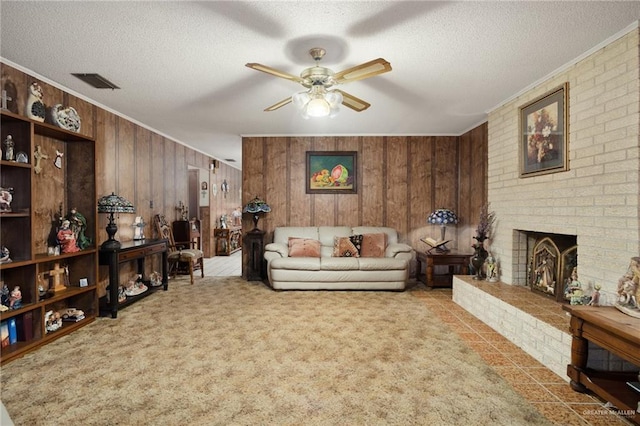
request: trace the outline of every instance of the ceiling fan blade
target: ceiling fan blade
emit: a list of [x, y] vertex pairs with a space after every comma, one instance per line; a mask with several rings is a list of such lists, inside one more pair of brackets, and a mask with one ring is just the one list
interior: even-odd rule
[[333, 90], [342, 93], [343, 99], [342, 104], [347, 107], [359, 112], [363, 111], [370, 107], [370, 104], [350, 94], [338, 89]]
[[290, 97], [288, 98], [283, 100], [265, 109], [264, 111], [268, 112], [273, 111], [282, 107], [292, 102], [292, 97]]
[[334, 75], [334, 79], [339, 83], [345, 83], [355, 81], [372, 77], [392, 70], [391, 64], [384, 59], [380, 58], [373, 60], [337, 73]]
[[296, 82], [300, 83], [303, 81], [300, 77], [292, 75], [282, 71], [260, 64], [256, 63], [247, 63], [246, 66], [255, 70], [261, 71], [275, 76]]

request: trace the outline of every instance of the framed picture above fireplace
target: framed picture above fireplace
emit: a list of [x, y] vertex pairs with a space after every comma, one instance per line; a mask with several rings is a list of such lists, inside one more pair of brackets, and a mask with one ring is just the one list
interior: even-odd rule
[[520, 159], [520, 177], [528, 177], [543, 174], [565, 171], [569, 169], [568, 160], [568, 82], [520, 107], [519, 111]]

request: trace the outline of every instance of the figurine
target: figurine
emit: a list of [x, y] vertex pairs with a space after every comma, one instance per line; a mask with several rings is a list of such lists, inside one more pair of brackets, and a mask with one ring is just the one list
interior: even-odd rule
[[56, 126], [70, 131], [79, 132], [81, 125], [81, 120], [76, 110], [70, 106], [65, 108], [62, 104], [55, 104], [55, 105], [47, 109], [47, 113], [46, 120], [47, 122]]
[[10, 253], [9, 249], [5, 246], [2, 246], [0, 250], [0, 264], [9, 263], [13, 261], [10, 257]]
[[497, 266], [494, 258], [490, 252], [486, 260], [486, 275], [487, 281], [492, 282], [496, 282], [498, 281], [497, 276]]
[[72, 253], [80, 251], [77, 245], [75, 236], [74, 232], [70, 228], [70, 220], [64, 219], [61, 227], [57, 234], [57, 238], [61, 248], [61, 253]]
[[584, 291], [583, 293], [582, 285], [578, 279], [577, 267], [574, 267], [570, 276], [571, 281], [566, 290], [564, 294], [565, 298], [569, 299], [571, 305], [582, 305], [583, 301]]
[[150, 274], [150, 286], [155, 287], [163, 285], [162, 280], [162, 276], [159, 272], [155, 271]]
[[74, 206], [70, 211], [66, 218], [70, 223], [70, 227], [74, 234], [76, 240], [76, 244], [79, 249], [83, 250], [90, 246], [92, 242], [91, 239], [86, 236], [85, 233], [87, 226], [86, 218], [81, 214], [77, 210]]
[[10, 301], [9, 303], [10, 292], [8, 287], [7, 284], [3, 283], [0, 292], [0, 304], [8, 310]]
[[144, 228], [145, 224], [142, 217], [141, 216], [137, 216], [134, 221], [132, 225], [134, 228], [134, 235], [133, 239], [136, 240], [143, 240], [145, 239], [144, 232]]
[[232, 213], [233, 223], [234, 226], [241, 226], [242, 224], [241, 220], [242, 216], [242, 209], [241, 207], [237, 207]]
[[37, 82], [33, 82], [29, 87], [29, 93], [26, 104], [26, 108], [25, 115], [32, 120], [40, 122], [44, 122], [45, 118], [45, 112], [46, 110], [45, 105], [43, 102], [43, 92], [41, 87]]
[[0, 187], [0, 212], [12, 212], [11, 205], [14, 190], [12, 187], [8, 188]]
[[618, 299], [614, 306], [622, 312], [633, 317], [640, 318], [640, 306], [638, 303], [638, 289], [640, 286], [640, 257], [633, 257], [627, 271], [624, 276], [619, 279], [617, 289]]
[[62, 327], [62, 321], [61, 317], [59, 313], [52, 310], [45, 312], [45, 323], [46, 333], [50, 332], [55, 331]]
[[594, 291], [588, 304], [588, 305], [593, 306], [600, 306], [599, 302], [600, 298], [600, 294], [601, 286], [600, 284], [595, 284], [594, 287]]
[[18, 309], [22, 307], [22, 296], [21, 291], [19, 286], [15, 286], [13, 290], [11, 292], [9, 298], [9, 308], [12, 309]]
[[41, 147], [40, 145], [36, 145], [35, 151], [34, 154], [35, 163], [34, 168], [34, 172], [37, 174], [41, 173], [42, 169], [41, 164], [41, 160], [44, 159], [48, 159], [49, 157], [46, 153], [42, 152]]
[[3, 143], [5, 148], [4, 155], [4, 159], [7, 161], [15, 161], [15, 144], [12, 135], [7, 135], [7, 136]]

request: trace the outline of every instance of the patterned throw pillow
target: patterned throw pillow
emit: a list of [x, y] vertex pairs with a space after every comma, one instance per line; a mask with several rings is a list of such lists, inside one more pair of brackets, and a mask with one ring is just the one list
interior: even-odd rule
[[289, 251], [289, 257], [320, 257], [320, 248], [321, 246], [320, 241], [311, 239], [297, 238], [291, 237], [288, 239]]
[[360, 252], [362, 257], [384, 257], [387, 244], [387, 233], [374, 233], [370, 234], [362, 234], [362, 247]]
[[334, 242], [333, 257], [360, 257], [358, 250], [349, 237], [334, 237]]

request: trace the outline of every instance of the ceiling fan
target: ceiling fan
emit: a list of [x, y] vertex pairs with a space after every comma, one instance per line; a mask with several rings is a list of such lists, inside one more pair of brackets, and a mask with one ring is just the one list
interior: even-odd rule
[[299, 83], [309, 90], [296, 94], [268, 107], [263, 111], [274, 111], [292, 102], [302, 111], [304, 118], [332, 115], [337, 112], [337, 108], [341, 104], [358, 112], [364, 111], [371, 105], [367, 102], [339, 89], [327, 90], [334, 86], [372, 77], [392, 70], [390, 63], [381, 58], [376, 59], [336, 73], [330, 69], [319, 65], [326, 52], [325, 49], [316, 47], [309, 50], [311, 57], [316, 61], [316, 65], [302, 71], [299, 77], [258, 63], [246, 63], [247, 67], [279, 77]]

